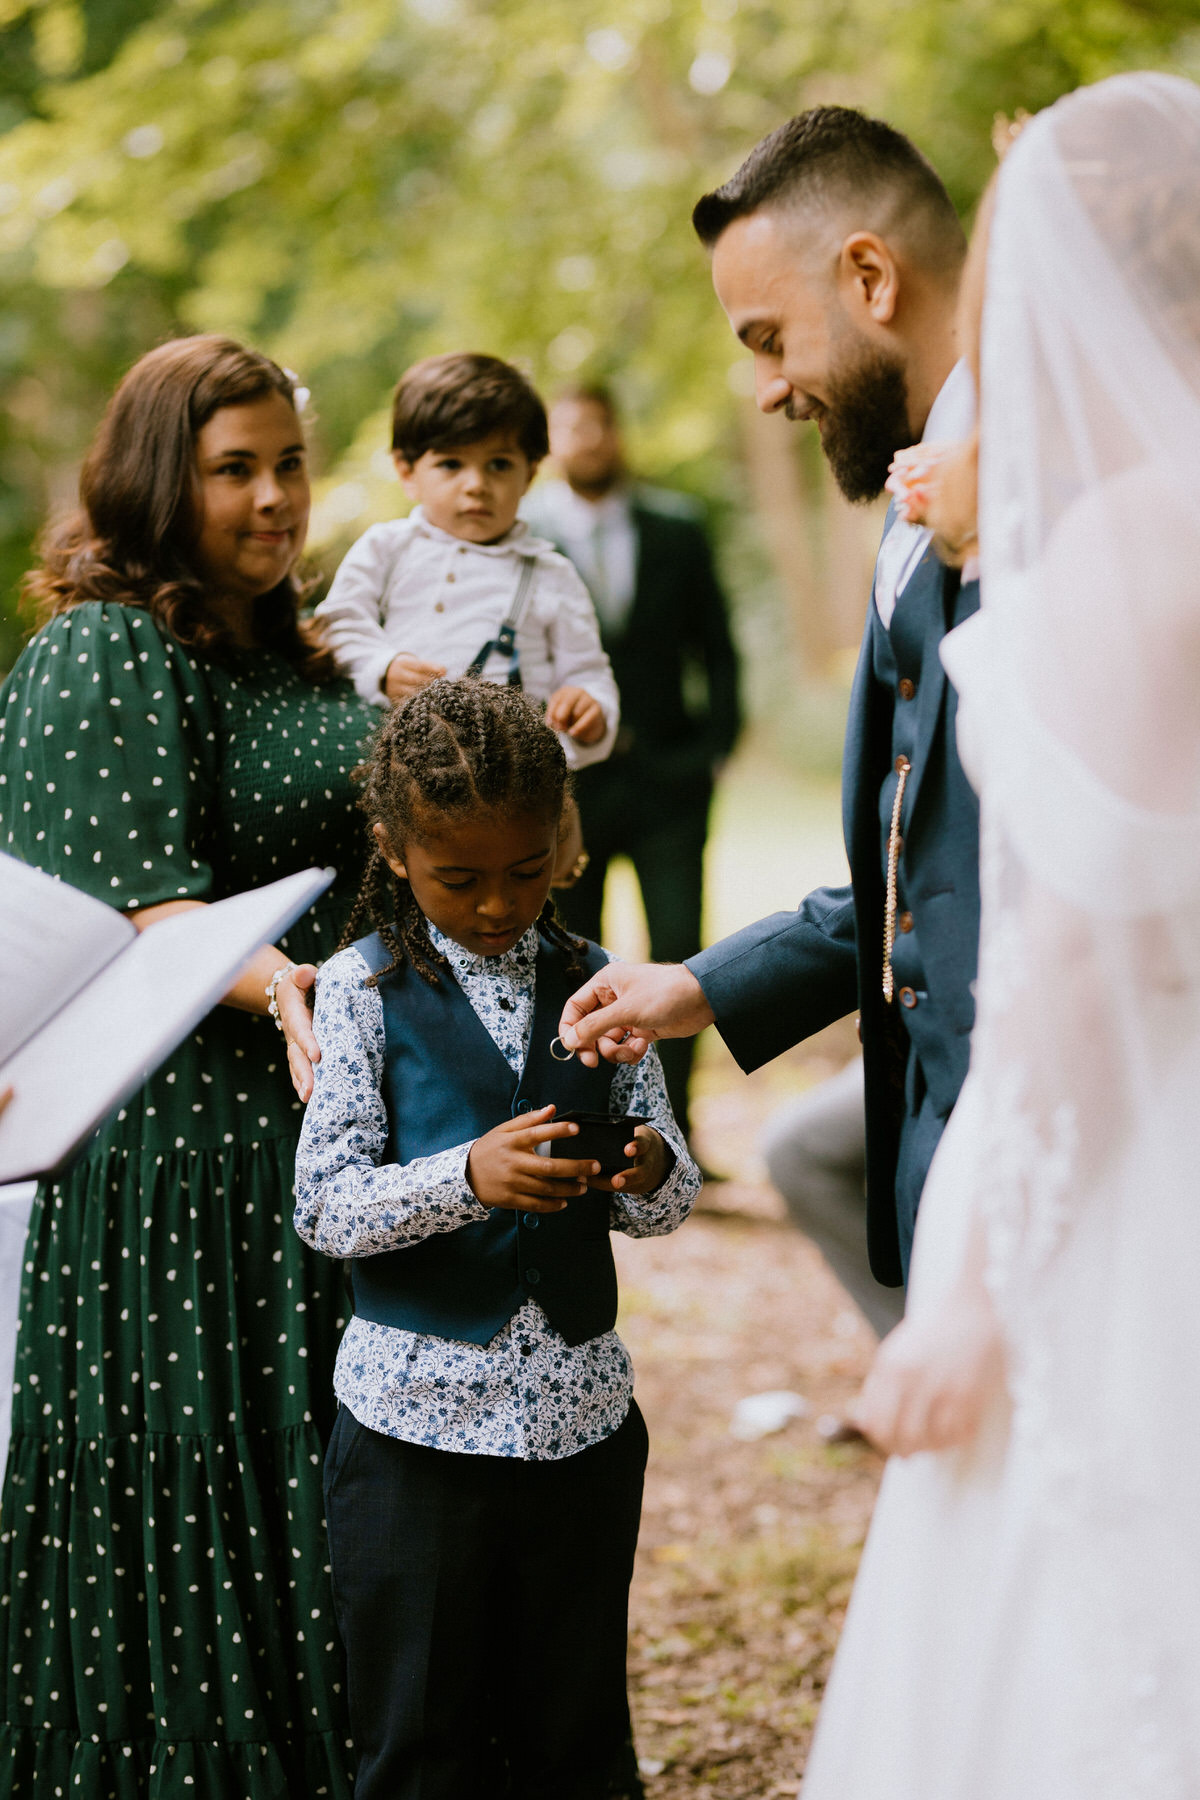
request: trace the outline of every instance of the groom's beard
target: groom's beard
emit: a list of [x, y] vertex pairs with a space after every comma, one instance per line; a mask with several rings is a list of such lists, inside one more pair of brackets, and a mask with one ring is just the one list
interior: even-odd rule
[[[842, 358], [827, 383], [828, 398], [816, 417], [824, 453], [841, 493], [852, 503], [870, 502], [883, 491], [890, 464], [898, 450], [916, 441], [909, 422], [907, 381], [903, 362], [856, 335], [839, 333]], [[789, 402], [788, 415], [795, 418]]]

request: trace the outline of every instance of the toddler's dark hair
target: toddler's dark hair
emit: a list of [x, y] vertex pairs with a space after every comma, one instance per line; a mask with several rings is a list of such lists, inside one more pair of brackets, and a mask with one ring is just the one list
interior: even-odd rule
[[537, 465], [549, 451], [546, 407], [532, 385], [518, 369], [493, 356], [473, 353], [457, 353], [426, 358], [411, 367], [400, 380], [393, 396], [392, 449], [412, 464], [428, 451], [448, 452], [501, 432], [510, 433], [531, 463]]
[[[435, 681], [384, 717], [366, 761], [353, 773], [362, 786], [358, 801], [370, 824], [370, 853], [358, 895], [338, 947], [342, 949], [370, 930], [377, 931], [394, 959], [367, 982], [373, 985], [407, 961], [425, 981], [436, 986], [447, 959], [434, 947], [408, 883], [393, 874], [372, 829], [380, 823], [393, 855], [401, 857], [407, 844], [445, 819], [462, 821], [483, 813], [541, 815], [558, 820], [570, 786], [563, 747], [521, 690], [473, 679]], [[548, 898], [538, 921], [541, 931], [568, 954], [568, 972], [581, 978], [583, 941], [570, 935], [558, 921], [552, 898]]]

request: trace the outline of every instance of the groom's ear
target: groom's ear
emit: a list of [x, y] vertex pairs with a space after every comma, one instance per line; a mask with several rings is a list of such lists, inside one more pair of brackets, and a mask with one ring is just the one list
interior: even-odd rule
[[875, 233], [859, 230], [844, 240], [838, 258], [837, 283], [842, 303], [849, 316], [863, 327], [892, 325], [898, 305], [900, 279], [898, 263], [888, 244]]

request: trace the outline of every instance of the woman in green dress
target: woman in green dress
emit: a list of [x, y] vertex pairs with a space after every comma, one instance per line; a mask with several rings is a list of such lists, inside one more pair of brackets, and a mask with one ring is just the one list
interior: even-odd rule
[[[340, 879], [278, 946], [265, 948], [215, 1011], [60, 1176], [41, 1185], [29, 1233], [17, 1353], [12, 1439], [0, 1512], [0, 1629], [5, 1651], [0, 1795], [123, 1800], [295, 1800], [351, 1794], [340, 1646], [333, 1621], [322, 1516], [321, 1463], [331, 1412], [331, 1372], [344, 1311], [338, 1271], [301, 1244], [291, 1227], [294, 1153], [315, 1050], [303, 998], [316, 960], [334, 950], [361, 864], [350, 777], [372, 720], [299, 614], [294, 567], [303, 543], [310, 495], [292, 381], [269, 360], [218, 337], [175, 340], [144, 357], [120, 386], [82, 471], [82, 513], [53, 537], [33, 585], [44, 619], [0, 694], [0, 847], [126, 911], [138, 925], [314, 865], [335, 865]], [[275, 991], [286, 1042], [268, 1013], [268, 985], [291, 962]]]

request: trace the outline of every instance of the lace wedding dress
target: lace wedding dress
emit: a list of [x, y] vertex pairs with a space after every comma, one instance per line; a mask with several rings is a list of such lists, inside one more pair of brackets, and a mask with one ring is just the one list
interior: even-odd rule
[[802, 1792], [808, 1800], [1190, 1800], [1200, 1796], [1200, 90], [1180, 78], [1123, 75], [1063, 100], [1027, 127], [1001, 168], [989, 251], [981, 375], [982, 612], [945, 641], [945, 663], [960, 693], [960, 751], [981, 796], [984, 912], [971, 1071], [928, 1180], [917, 1235], [909, 1312], [932, 1313], [959, 1272], [971, 1234], [985, 1235], [987, 1278], [1006, 1335], [1010, 1390], [969, 1450], [890, 1462]]

